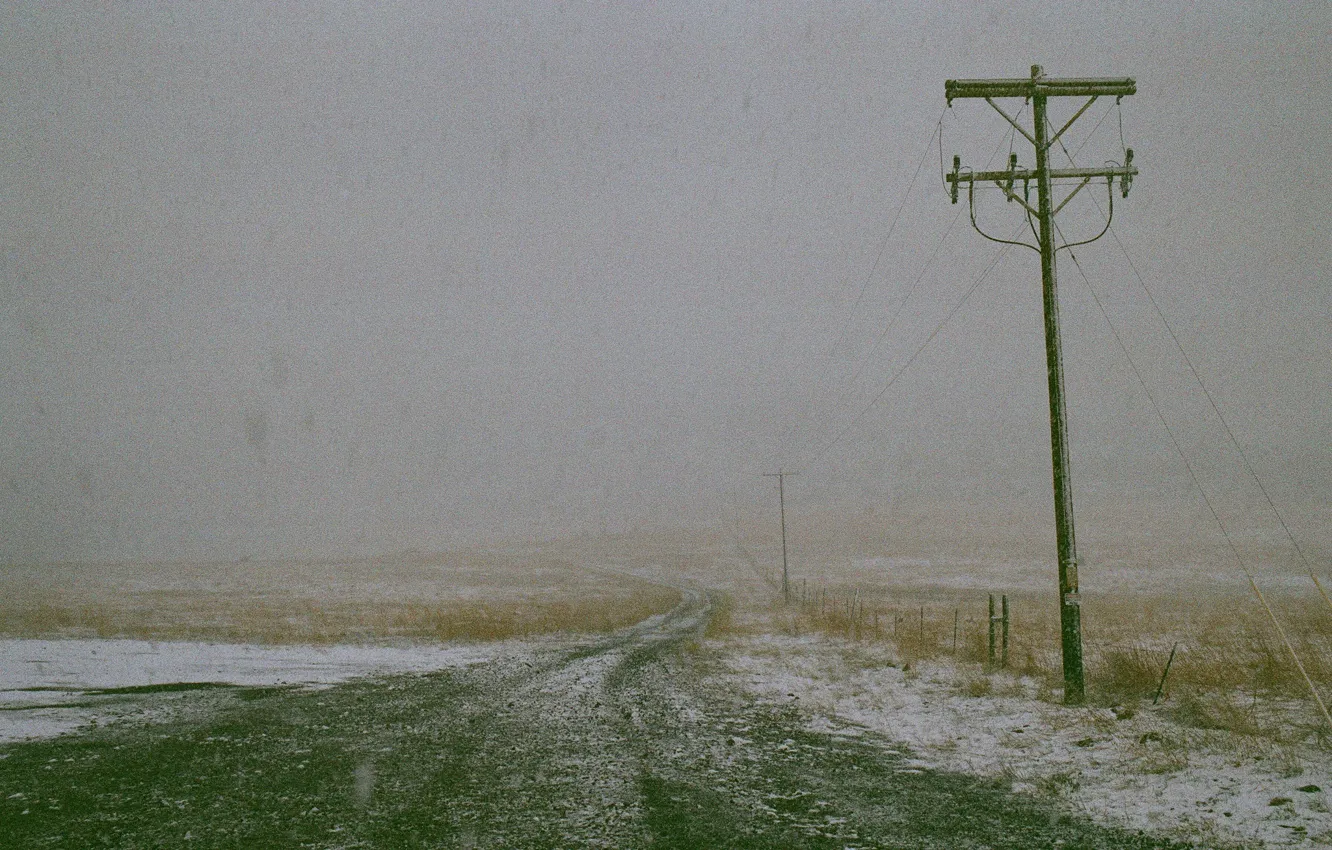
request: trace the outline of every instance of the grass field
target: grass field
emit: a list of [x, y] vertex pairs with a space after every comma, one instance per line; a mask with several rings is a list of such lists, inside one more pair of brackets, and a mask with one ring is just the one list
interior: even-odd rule
[[[728, 630], [737, 633], [826, 634], [836, 639], [887, 646], [900, 662], [924, 659], [953, 662], [983, 672], [988, 671], [988, 595], [1009, 596], [1009, 671], [1040, 683], [1045, 699], [1059, 701], [1063, 685], [1052, 533], [1046, 537], [1005, 519], [972, 527], [865, 515], [841, 518], [823, 516], [792, 523], [800, 546], [792, 546], [789, 605], [780, 604], [772, 589], [780, 579], [780, 542], [765, 525], [733, 536], [728, 546], [769, 576], [767, 587], [754, 586], [729, 614]], [[1152, 702], [1173, 647], [1178, 648], [1161, 698], [1179, 722], [1194, 728], [1228, 730], [1285, 742], [1327, 742], [1329, 730], [1287, 648], [1229, 553], [1162, 543], [1163, 532], [1123, 538], [1103, 532], [1089, 533], [1080, 568], [1088, 702], [1102, 707]], [[1249, 540], [1240, 549], [1324, 702], [1332, 703], [1332, 611], [1302, 567], [1284, 548]], [[1316, 548], [1309, 553], [1315, 564], [1327, 562]], [[1321, 575], [1324, 590], [1332, 588], [1328, 575]]]
[[[1131, 705], [1153, 700], [1173, 648], [1176, 652], [1161, 694], [1180, 722], [1200, 728], [1224, 729], [1286, 740], [1304, 740], [1327, 735], [1309, 688], [1267, 617], [1252, 599], [1234, 593], [1201, 598], [1154, 596], [1126, 599], [1084, 595], [1084, 647], [1089, 702], [1104, 706]], [[834, 585], [827, 596], [821, 584], [803, 600], [777, 610], [760, 629], [776, 627], [789, 634], [818, 632], [853, 641], [891, 645], [900, 662], [949, 659], [986, 670], [999, 668], [1002, 662], [1002, 628], [996, 624], [996, 658], [989, 661], [987, 594], [904, 592], [879, 587]], [[1010, 593], [1009, 671], [1041, 682], [1047, 700], [1058, 700], [1062, 687], [1058, 613], [1048, 594]], [[1326, 700], [1332, 698], [1332, 615], [1319, 600], [1281, 599], [1280, 619], [1308, 673]]]
[[[993, 546], [949, 546], [938, 528], [914, 540], [886, 537], [850, 521], [840, 528], [825, 519], [792, 564], [790, 605], [776, 604], [781, 575], [768, 529], [644, 534], [573, 539], [536, 546], [341, 561], [11, 566], [0, 572], [0, 636], [188, 639], [279, 644], [416, 640], [487, 640], [553, 632], [605, 631], [671, 608], [680, 595], [660, 582], [685, 581], [722, 589], [729, 597], [711, 632], [820, 633], [889, 646], [900, 660], [935, 659], [987, 667], [987, 595], [1008, 594], [1010, 606], [1009, 670], [1041, 682], [1052, 701], [1062, 685], [1053, 574], [1049, 559], [1027, 551], [1026, 534], [997, 535]], [[1164, 695], [1183, 723], [1293, 740], [1323, 734], [1307, 686], [1240, 573], [1205, 563], [1151, 563], [1126, 547], [1122, 554], [1102, 544], [1083, 565], [1084, 641], [1091, 703], [1112, 706], [1152, 699], [1172, 647], [1178, 646]], [[1332, 698], [1332, 614], [1307, 577], [1284, 568], [1259, 576], [1288, 634], [1324, 699]]]
[[529, 551], [489, 551], [340, 561], [170, 564], [41, 565], [0, 570], [0, 637], [78, 637], [204, 640], [277, 644], [357, 642], [388, 640], [490, 640], [561, 631], [603, 631], [621, 627], [672, 607], [680, 597], [676, 591], [627, 575], [584, 567], [570, 561]]
[[[1326, 777], [1332, 774], [1332, 736], [1305, 682], [1242, 574], [1210, 553], [1101, 540], [1082, 561], [1082, 602], [1088, 699], [1086, 706], [1064, 706], [1053, 553], [1039, 551], [1018, 533], [950, 542], [936, 526], [919, 538], [845, 529], [825, 521], [819, 548], [804, 544], [791, 559], [791, 602], [784, 605], [779, 594], [780, 540], [761, 533], [731, 541], [737, 574], [750, 563], [769, 580], [738, 594], [713, 633], [731, 676], [761, 698], [796, 702], [818, 722], [850, 722], [905, 743], [929, 765], [984, 775], [1023, 791], [1061, 800], [1068, 810], [1126, 828], [1156, 830], [1203, 847], [1332, 847], [1332, 804]], [[1297, 572], [1288, 558], [1267, 558], [1257, 546], [1246, 552], [1265, 594], [1325, 701], [1332, 701], [1332, 614], [1308, 575]], [[988, 595], [1010, 597], [1009, 666], [988, 662]], [[1172, 647], [1178, 648], [1158, 705], [1152, 703]]]
[[[705, 643], [720, 660], [718, 687], [744, 686], [764, 700], [797, 700], [810, 718], [842, 718], [905, 742], [933, 765], [983, 775], [1066, 802], [1110, 825], [1171, 830], [1179, 837], [1217, 847], [1253, 846], [1289, 833], [1311, 848], [1332, 843], [1325, 781], [1332, 738], [1279, 638], [1240, 574], [1202, 557], [1172, 559], [1128, 546], [1089, 546], [1081, 575], [1089, 705], [1064, 707], [1052, 560], [1018, 533], [995, 536], [992, 545], [952, 544], [938, 527], [916, 540], [826, 523], [791, 552], [791, 602], [781, 602], [780, 542], [767, 527], [581, 538], [525, 547], [348, 561], [9, 567], [0, 572], [0, 637], [123, 637], [279, 644], [477, 641], [541, 634], [615, 629], [668, 609], [681, 598], [669, 585], [694, 584], [721, 592]], [[1332, 699], [1332, 615], [1307, 576], [1257, 558], [1260, 582], [1317, 686]], [[988, 594], [1008, 594], [1011, 614], [1008, 668], [988, 662]], [[1151, 706], [1167, 657], [1179, 647], [1159, 706]]]
[[[1162, 693], [1181, 722], [1201, 728], [1225, 729], [1290, 741], [1325, 737], [1327, 732], [1307, 684], [1256, 597], [1237, 583], [1213, 587], [1197, 582], [1170, 592], [1155, 588], [1135, 593], [1096, 591], [1082, 593], [1084, 651], [1089, 702], [1105, 706], [1134, 704], [1154, 698], [1172, 651], [1176, 652]], [[792, 603], [733, 617], [739, 630], [777, 630], [792, 635], [818, 631], [841, 639], [890, 645], [899, 661], [946, 660], [993, 670], [1002, 662], [1002, 626], [996, 623], [996, 659], [991, 665], [988, 646], [988, 597], [993, 587], [998, 614], [1007, 594], [1010, 611], [1008, 670], [1040, 681], [1049, 700], [1062, 694], [1062, 666], [1059, 648], [1059, 616], [1054, 593], [1033, 591], [1020, 579], [968, 587], [948, 574], [953, 570], [946, 564], [931, 564], [935, 585], [914, 570], [836, 568], [804, 577], [793, 586]], [[1295, 582], [1280, 582], [1267, 596], [1304, 667], [1326, 701], [1332, 701], [1332, 612], [1306, 576], [1303, 594]]]

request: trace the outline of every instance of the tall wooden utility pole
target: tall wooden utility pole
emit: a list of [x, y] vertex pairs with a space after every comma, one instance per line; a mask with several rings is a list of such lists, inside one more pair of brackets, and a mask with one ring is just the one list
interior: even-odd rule
[[786, 530], [784, 510], [784, 477], [797, 473], [780, 471], [777, 473], [764, 473], [764, 477], [777, 477], [779, 484], [779, 502], [781, 526], [783, 570], [782, 577], [782, 591], [785, 604], [789, 604], [789, 582], [787, 556]]
[[[1016, 154], [1011, 155], [1007, 171], [974, 172], [961, 170], [960, 157], [954, 157], [954, 170], [945, 178], [951, 185], [951, 201], [957, 203], [959, 184], [968, 183], [972, 223], [980, 234], [993, 241], [1023, 245], [1039, 252], [1042, 275], [1060, 602], [1062, 647], [1066, 703], [1078, 704], [1086, 700], [1076, 551], [1056, 281], [1056, 251], [1099, 239], [1105, 230], [1092, 239], [1055, 247], [1055, 216], [1078, 192], [1094, 179], [1104, 177], [1110, 197], [1109, 217], [1113, 215], [1113, 183], [1118, 176], [1124, 198], [1138, 169], [1132, 166], [1132, 149], [1125, 150], [1125, 164], [1098, 168], [1051, 169], [1049, 159], [1051, 148], [1100, 96], [1120, 98], [1136, 93], [1136, 82], [1130, 78], [1046, 78], [1040, 66], [1033, 66], [1030, 79], [948, 80], [944, 89], [949, 106], [957, 98], [983, 98], [1035, 147], [1035, 169], [1018, 168]], [[991, 237], [976, 224], [975, 189], [976, 182], [997, 184], [1009, 201], [1019, 203], [1034, 221], [1039, 246]], [[1068, 96], [1089, 98], [1053, 136], [1047, 119], [1047, 99]], [[1032, 105], [1033, 129], [1030, 133], [996, 102], [995, 98], [1023, 97]], [[1052, 181], [1071, 179], [1079, 182], [1056, 206], [1052, 196]], [[1030, 182], [1036, 182], [1037, 206], [1029, 205]], [[1014, 190], [1018, 183], [1022, 184], [1021, 196]]]

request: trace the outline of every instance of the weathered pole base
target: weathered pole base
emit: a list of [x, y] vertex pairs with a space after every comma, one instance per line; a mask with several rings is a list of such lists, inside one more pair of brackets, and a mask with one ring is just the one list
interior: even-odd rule
[[1086, 702], [1082, 646], [1081, 639], [1081, 618], [1080, 605], [1075, 594], [1065, 594], [1061, 610], [1061, 637], [1064, 680], [1064, 705], [1080, 705]]

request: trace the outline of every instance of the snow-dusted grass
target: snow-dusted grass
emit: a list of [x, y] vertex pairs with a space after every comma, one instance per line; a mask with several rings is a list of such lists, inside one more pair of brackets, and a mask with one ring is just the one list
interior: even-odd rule
[[[1166, 709], [1181, 725], [1254, 734], [1284, 744], [1315, 744], [1329, 735], [1307, 685], [1267, 617], [1246, 585], [1220, 581], [1202, 571], [1179, 571], [1171, 591], [1124, 590], [1140, 572], [1142, 588], [1157, 587], [1154, 572], [1102, 566], [1096, 583], [1082, 594], [1084, 648], [1089, 702], [1106, 708], [1153, 698], [1173, 648], [1177, 651], [1163, 693]], [[1035, 680], [1046, 699], [1058, 699], [1062, 686], [1058, 613], [1053, 593], [1028, 590], [1029, 576], [1017, 565], [1008, 574], [948, 560], [929, 562], [855, 559], [822, 564], [826, 569], [801, 580], [791, 607], [763, 607], [734, 619], [752, 631], [775, 629], [788, 634], [818, 633], [861, 642], [890, 644], [900, 660], [937, 659], [987, 663], [988, 593], [1007, 594], [1010, 602], [1009, 669]], [[1310, 676], [1328, 698], [1332, 696], [1332, 615], [1307, 576], [1285, 576], [1269, 582], [1269, 597]], [[973, 568], [981, 573], [966, 586]]]
[[814, 725], [831, 728], [864, 727], [912, 747], [924, 766], [1003, 778], [1016, 790], [1059, 800], [1067, 808], [1115, 825], [1166, 833], [1210, 847], [1332, 846], [1332, 823], [1328, 792], [1332, 790], [1332, 753], [1311, 743], [1180, 722], [1176, 700], [1153, 708], [1149, 698], [1110, 706], [1067, 707], [1059, 703], [1046, 678], [987, 670], [985, 664], [942, 657], [905, 659], [890, 641], [854, 641], [821, 633], [760, 633], [752, 617], [747, 632], [716, 638], [729, 678], [765, 700], [796, 701], [812, 714]]
[[500, 653], [521, 652], [524, 647], [504, 644], [389, 646], [276, 646], [90, 639], [45, 640], [35, 639], [0, 639], [0, 742], [49, 737], [93, 725], [135, 717], [148, 718], [163, 706], [134, 697], [156, 686], [215, 685], [319, 687], [362, 676], [438, 670], [486, 661]]
[[299, 644], [407, 640], [494, 640], [541, 633], [605, 631], [625, 626], [672, 607], [680, 596], [673, 590], [629, 576], [588, 569], [573, 562], [524, 551], [499, 551], [325, 562], [178, 564], [43, 565], [0, 570], [0, 635], [35, 638], [61, 637], [223, 641], [271, 644]]
[[[847, 730], [869, 729], [912, 748], [923, 766], [990, 776], [1108, 824], [1170, 834], [1205, 847], [1332, 847], [1332, 743], [1306, 687], [1242, 575], [1200, 560], [1169, 560], [1153, 548], [1103, 546], [1084, 563], [1081, 586], [1089, 704], [1078, 708], [1063, 705], [1056, 592], [1050, 556], [1026, 558], [1017, 546], [967, 552], [948, 544], [946, 528], [927, 541], [893, 540], [871, 529], [847, 542], [829, 522], [829, 545], [817, 556], [807, 549], [792, 571], [793, 603], [785, 605], [767, 588], [742, 593], [711, 641], [724, 660], [724, 677], [765, 700], [799, 702], [820, 728]], [[1271, 563], [1258, 579], [1324, 697], [1332, 697], [1332, 616], [1307, 575]], [[1008, 669], [987, 662], [987, 595], [1009, 595], [1011, 622]], [[1171, 648], [1179, 646], [1159, 705], [1151, 705]]]
[[511, 638], [607, 631], [631, 625], [676, 606], [681, 593], [663, 584], [534, 549], [499, 550], [344, 561], [177, 564], [38, 565], [0, 570], [0, 741], [57, 735], [93, 724], [157, 716], [192, 703], [182, 695], [202, 684], [316, 686], [368, 675], [442, 669], [506, 653], [531, 651], [541, 640], [495, 643]]
[[[726, 661], [721, 674], [767, 700], [800, 700], [818, 724], [841, 730], [872, 729], [913, 747], [925, 765], [1006, 778], [1016, 789], [1054, 799], [1108, 823], [1176, 834], [1207, 847], [1332, 846], [1332, 757], [1308, 693], [1260, 610], [1235, 576], [1189, 564], [1150, 568], [1128, 562], [1088, 564], [1082, 573], [1089, 706], [1063, 707], [1053, 586], [1048, 559], [938, 554], [924, 543], [902, 554], [879, 542], [836, 557], [797, 556], [792, 568], [793, 606], [773, 602], [780, 567], [752, 539], [719, 535], [704, 539], [682, 533], [571, 541], [532, 550], [336, 563], [9, 569], [0, 574], [0, 633], [29, 635], [179, 637], [294, 643], [505, 637], [530, 633], [614, 628], [671, 607], [679, 595], [655, 582], [690, 581], [724, 593], [728, 599], [707, 633]], [[1307, 577], [1288, 573], [1259, 576], [1319, 686], [1332, 696], [1332, 619]], [[1009, 593], [1011, 606], [1010, 667], [998, 672], [985, 664], [986, 594]], [[1150, 706], [1161, 670], [1173, 645], [1180, 646], [1161, 703]], [[287, 659], [277, 665], [286, 681], [309, 660]], [[43, 700], [55, 692], [11, 692], [13, 702]], [[201, 671], [176, 680], [237, 680]]]

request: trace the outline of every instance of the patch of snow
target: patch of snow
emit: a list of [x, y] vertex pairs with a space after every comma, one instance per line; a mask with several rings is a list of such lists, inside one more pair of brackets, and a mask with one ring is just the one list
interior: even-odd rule
[[107, 703], [87, 699], [87, 692], [119, 688], [204, 682], [248, 686], [293, 685], [319, 687], [370, 675], [433, 671], [477, 663], [494, 658], [505, 644], [380, 646], [370, 645], [268, 646], [171, 641], [88, 639], [52, 640], [0, 639], [0, 742], [49, 737], [75, 730], [109, 717]]
[[[812, 714], [811, 727], [823, 732], [869, 730], [908, 746], [918, 758], [903, 761], [902, 770], [930, 768], [1007, 779], [1015, 791], [1038, 795], [1112, 826], [1163, 833], [1210, 847], [1315, 847], [1332, 845], [1332, 754], [1308, 746], [1295, 750], [1243, 735], [1182, 727], [1147, 706], [1122, 719], [1108, 708], [1068, 707], [1036, 699], [1037, 683], [1002, 674], [988, 676], [943, 662], [921, 662], [908, 669], [895, 665], [890, 649], [811, 637], [767, 635], [721, 642], [731, 679], [765, 701], [796, 702]], [[981, 696], [969, 695], [969, 685], [979, 680]]]

